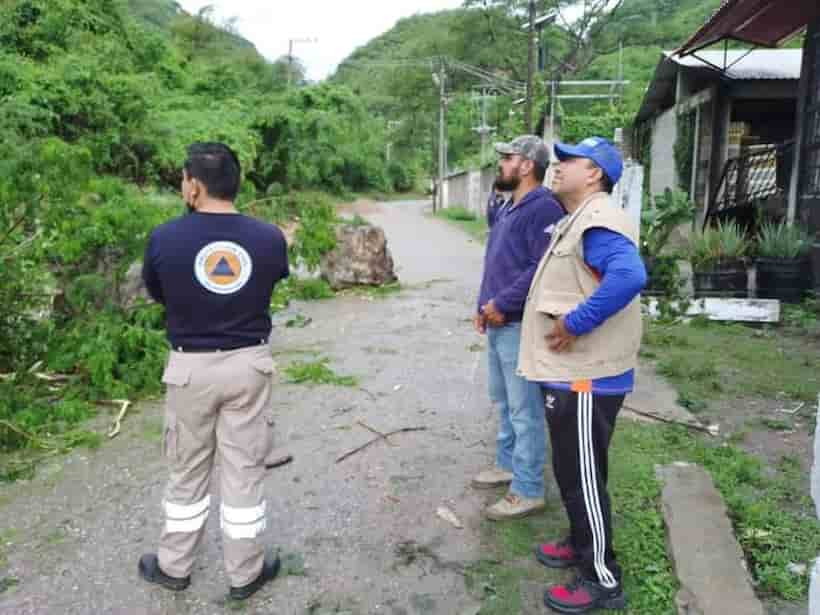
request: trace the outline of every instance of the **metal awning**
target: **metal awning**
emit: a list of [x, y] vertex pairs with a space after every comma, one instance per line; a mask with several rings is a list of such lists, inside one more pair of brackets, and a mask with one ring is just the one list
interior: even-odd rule
[[816, 0], [725, 0], [709, 21], [694, 34], [676, 53], [682, 56], [692, 54], [703, 48], [721, 41], [735, 40], [763, 47], [775, 47], [781, 45], [785, 40], [799, 32], [814, 20], [820, 18], [820, 3]]

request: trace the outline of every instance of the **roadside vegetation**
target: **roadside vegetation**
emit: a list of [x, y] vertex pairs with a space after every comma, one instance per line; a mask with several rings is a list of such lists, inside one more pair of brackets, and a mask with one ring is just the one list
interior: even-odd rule
[[[82, 431], [81, 424], [113, 399], [135, 399], [160, 393], [160, 375], [166, 353], [163, 309], [135, 298], [125, 287], [139, 275], [131, 266], [141, 259], [149, 229], [184, 212], [177, 193], [186, 145], [197, 140], [223, 140], [238, 152], [245, 175], [238, 208], [292, 230], [291, 261], [309, 270], [316, 267], [322, 254], [335, 245], [335, 202], [357, 192], [409, 190], [416, 184], [415, 170], [399, 161], [384, 162], [385, 127], [348, 88], [338, 84], [306, 85], [297, 63], [293, 75], [287, 62], [268, 62], [228, 26], [215, 23], [208, 9], [191, 16], [168, 1], [115, 2], [111, 0], [13, 0], [0, 5], [0, 138], [6, 154], [0, 162], [0, 331], [0, 481], [29, 476], [38, 460], [80, 444], [98, 444], [100, 437]], [[271, 309], [279, 309], [289, 298], [314, 299], [333, 295], [325, 283], [294, 279], [279, 289]]]
[[452, 207], [436, 211], [436, 216], [453, 223], [465, 231], [472, 237], [482, 243], [486, 241], [488, 230], [485, 218], [476, 216], [474, 213], [462, 207]]
[[[622, 419], [614, 436], [610, 461], [610, 484], [614, 507], [615, 548], [624, 571], [624, 580], [630, 603], [627, 613], [638, 615], [667, 615], [675, 610], [674, 597], [679, 588], [666, 548], [665, 528], [659, 506], [661, 486], [655, 476], [655, 465], [683, 461], [701, 464], [710, 472], [727, 505], [736, 535], [744, 551], [758, 594], [764, 598], [799, 602], [808, 596], [809, 575], [792, 572], [789, 565], [809, 567], [820, 550], [820, 527], [805, 489], [799, 463], [785, 456], [775, 468], [768, 468], [757, 458], [733, 445], [721, 444], [678, 427], [650, 425]], [[569, 529], [555, 488], [547, 496], [548, 512], [535, 518], [502, 524], [483, 523], [484, 548], [482, 560], [469, 569], [467, 575], [468, 586], [484, 603], [481, 615], [497, 615], [519, 612], [525, 595], [521, 584], [549, 584], [566, 580], [570, 575], [546, 569], [535, 561], [532, 552], [537, 542], [563, 537]]]

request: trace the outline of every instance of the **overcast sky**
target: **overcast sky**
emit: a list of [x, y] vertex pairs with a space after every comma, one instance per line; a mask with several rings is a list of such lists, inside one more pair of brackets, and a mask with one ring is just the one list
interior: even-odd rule
[[401, 18], [415, 14], [459, 7], [463, 0], [217, 0], [177, 0], [187, 12], [194, 13], [204, 6], [214, 5], [216, 20], [220, 22], [233, 17], [237, 18], [236, 26], [242, 36], [254, 43], [259, 52], [272, 61], [287, 53], [290, 39], [317, 39], [316, 42], [295, 42], [293, 54], [305, 63], [309, 80], [320, 80], [330, 75], [338, 64], [355, 49], [388, 30]]

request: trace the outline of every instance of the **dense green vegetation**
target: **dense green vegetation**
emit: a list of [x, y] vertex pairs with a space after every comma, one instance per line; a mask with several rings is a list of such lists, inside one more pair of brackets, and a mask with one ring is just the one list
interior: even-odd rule
[[[394, 184], [414, 184], [413, 170], [384, 163], [384, 126], [349, 88], [334, 83], [288, 88], [286, 66], [268, 62], [230, 27], [214, 24], [207, 11], [192, 17], [167, 0], [8, 0], [0, 3], [0, 142], [5, 153], [0, 162], [0, 297], [0, 455], [23, 448], [51, 452], [75, 441], [72, 424], [94, 413], [94, 401], [115, 397], [133, 397], [157, 391], [165, 351], [162, 310], [130, 301], [119, 292], [129, 266], [140, 259], [149, 230], [183, 211], [176, 192], [187, 144], [199, 140], [221, 140], [238, 151], [245, 176], [239, 206], [272, 220], [302, 219], [291, 257], [314, 267], [322, 251], [334, 246], [335, 212], [329, 199], [318, 191], [341, 194], [356, 190], [390, 191]], [[0, 467], [0, 478], [18, 476], [21, 466], [10, 461]], [[57, 386], [42, 377], [55, 372], [63, 374]]]

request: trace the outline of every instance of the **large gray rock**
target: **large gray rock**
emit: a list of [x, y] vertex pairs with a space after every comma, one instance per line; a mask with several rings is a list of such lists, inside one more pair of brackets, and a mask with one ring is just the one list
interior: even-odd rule
[[326, 280], [335, 291], [359, 285], [381, 285], [397, 281], [392, 260], [384, 232], [381, 228], [370, 225], [340, 225], [336, 230], [337, 244], [335, 249], [323, 256], [320, 262], [321, 277]]
[[677, 463], [657, 468], [658, 476], [663, 481], [662, 504], [669, 546], [669, 551], [681, 588], [675, 600], [679, 615], [764, 615], [763, 607], [753, 591], [741, 549], [733, 533], [725, 505], [710, 476], [703, 468], [694, 464]]

